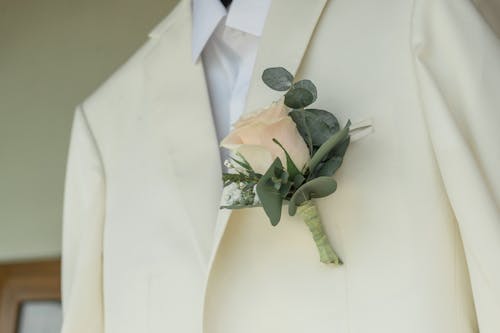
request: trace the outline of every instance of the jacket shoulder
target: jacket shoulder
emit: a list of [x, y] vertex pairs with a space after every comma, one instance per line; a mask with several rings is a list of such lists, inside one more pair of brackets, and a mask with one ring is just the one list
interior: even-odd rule
[[[120, 66], [90, 95], [81, 103], [82, 107], [89, 119], [97, 119], [100, 115], [109, 114], [110, 115], [116, 112], [122, 112], [135, 104], [134, 100], [142, 98], [143, 87], [147, 83], [148, 77], [147, 69], [150, 57], [162, 48], [157, 47], [162, 37], [177, 20], [186, 18], [182, 14], [189, 5], [189, 1], [185, 0], [181, 0], [174, 8], [169, 15], [154, 27], [149, 34], [147, 40]], [[169, 55], [167, 51], [166, 54], [161, 55], [165, 62], [169, 62]], [[161, 43], [170, 43], [167, 39]]]
[[[137, 51], [111, 75], [90, 95], [80, 105], [97, 137], [100, 137], [99, 133], [104, 133], [109, 136], [113, 134], [121, 124], [125, 124], [135, 120], [139, 117], [144, 106], [144, 100], [147, 96], [147, 90], [151, 85], [152, 77], [156, 76], [155, 72], [164, 71], [163, 65], [172, 62], [169, 49], [175, 46], [176, 41], [168, 38], [166, 32], [177, 21], [188, 18], [181, 14], [186, 11], [189, 1], [181, 0], [167, 17], [162, 21], [149, 33], [149, 37]], [[170, 46], [165, 49], [165, 44]]]

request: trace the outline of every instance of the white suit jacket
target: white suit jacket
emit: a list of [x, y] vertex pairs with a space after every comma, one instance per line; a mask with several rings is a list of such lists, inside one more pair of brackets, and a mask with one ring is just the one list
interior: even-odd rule
[[334, 195], [318, 201], [327, 233], [346, 264], [339, 268], [320, 264], [307, 228], [297, 219], [285, 216], [278, 227], [272, 228], [259, 208], [234, 212], [218, 209], [222, 184], [218, 147], [201, 63], [192, 64], [190, 2], [182, 0], [173, 12], [151, 32], [149, 40], [118, 71], [79, 106], [75, 114], [66, 176], [63, 257], [64, 333], [184, 332], [188, 333], [341, 332], [448, 333], [467, 332], [500, 333], [500, 93], [500, 43], [469, 0], [273, 0], [264, 29], [247, 102], [247, 112], [266, 105], [280, 97], [261, 82], [260, 75], [266, 67], [283, 66], [301, 78], [313, 79], [320, 91], [316, 107], [333, 111], [342, 122], [371, 118], [375, 132], [350, 146], [342, 168], [335, 177], [340, 187]]

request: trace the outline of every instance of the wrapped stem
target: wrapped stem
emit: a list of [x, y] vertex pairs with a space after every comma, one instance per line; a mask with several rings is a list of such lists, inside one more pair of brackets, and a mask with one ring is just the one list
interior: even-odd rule
[[317, 207], [310, 199], [298, 207], [297, 210], [298, 215], [302, 218], [308, 227], [312, 234], [314, 240], [319, 252], [321, 262], [326, 264], [328, 263], [332, 263], [336, 265], [342, 265], [343, 263], [337, 255], [331, 246], [327, 236], [323, 228]]

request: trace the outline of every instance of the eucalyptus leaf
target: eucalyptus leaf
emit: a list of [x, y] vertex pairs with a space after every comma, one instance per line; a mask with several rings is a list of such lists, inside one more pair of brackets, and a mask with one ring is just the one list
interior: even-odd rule
[[345, 154], [350, 143], [350, 136], [347, 136], [344, 140], [335, 147], [328, 155], [326, 159], [329, 159], [336, 156], [337, 157], [343, 157]]
[[316, 174], [316, 176], [332, 176], [340, 167], [342, 163], [343, 159], [343, 158], [338, 156], [334, 156], [319, 166], [318, 167]]
[[327, 111], [318, 109], [307, 109], [303, 110], [294, 110], [289, 113], [289, 115], [296, 124], [299, 132], [306, 143], [310, 142], [311, 146], [310, 151], [313, 152], [312, 146], [317, 148], [320, 146], [339, 130], [339, 124], [337, 119], [334, 115]]
[[313, 173], [317, 165], [333, 150], [349, 136], [349, 128], [352, 122], [348, 121], [345, 127], [341, 130], [337, 132], [324, 143], [322, 144], [309, 161], [308, 166], [311, 173]]
[[314, 153], [313, 152], [313, 149], [312, 136], [308, 123], [306, 119], [306, 113], [301, 110], [293, 110], [288, 114], [292, 119], [295, 123], [298, 131], [302, 138], [303, 138], [309, 149], [310, 154]]
[[294, 109], [298, 109], [303, 108], [313, 103], [315, 99], [313, 94], [309, 90], [299, 87], [293, 86], [285, 95], [285, 99], [284, 101], [285, 105], [289, 107]]
[[311, 123], [322, 123], [326, 125], [330, 134], [333, 134], [339, 130], [340, 130], [340, 126], [337, 118], [331, 113], [325, 110], [309, 108], [304, 110], [305, 113]]
[[281, 91], [285, 91], [291, 88], [293, 83], [294, 76], [283, 67], [273, 67], [265, 69], [262, 75], [262, 79], [265, 84], [269, 87], [274, 90]]
[[327, 196], [335, 192], [337, 188], [337, 184], [335, 180], [330, 177], [318, 177], [302, 185], [294, 194], [291, 198], [289, 204], [288, 208], [290, 216], [294, 216], [296, 212], [298, 206], [302, 205], [305, 202], [314, 198], [319, 198]]
[[301, 80], [299, 81], [298, 81], [293, 84], [293, 88], [301, 88], [309, 91], [313, 96], [313, 101], [310, 103], [309, 104], [313, 103], [317, 98], [317, 89], [313, 82], [309, 80]]
[[281, 162], [279, 158], [276, 158], [264, 175], [260, 179], [256, 186], [256, 190], [257, 194], [266, 214], [269, 218], [272, 225], [275, 226], [280, 222], [282, 206], [283, 199], [278, 187], [277, 189], [272, 179], [273, 177], [281, 179], [281, 174], [284, 170]]

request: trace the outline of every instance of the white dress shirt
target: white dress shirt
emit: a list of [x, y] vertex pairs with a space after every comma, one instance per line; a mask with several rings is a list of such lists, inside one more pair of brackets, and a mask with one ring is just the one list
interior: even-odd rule
[[192, 6], [193, 16], [192, 56], [194, 62], [199, 61], [200, 55], [203, 63], [211, 102], [213, 116], [219, 142], [229, 133], [231, 126], [240, 116], [244, 110], [247, 94], [257, 53], [260, 36], [262, 32], [271, 0], [234, 0], [228, 11], [219, 0], [193, 0]]

